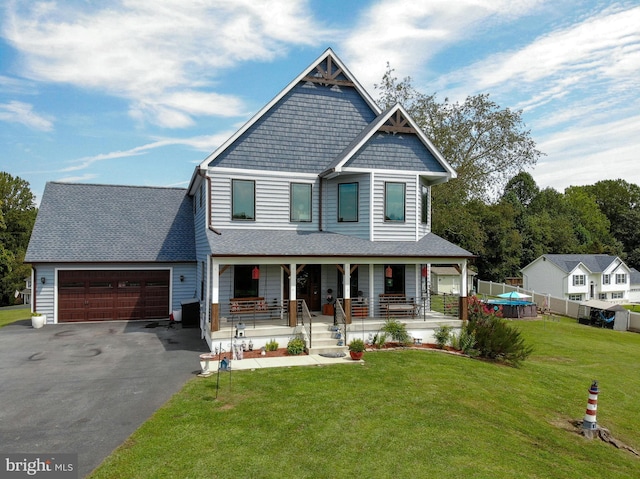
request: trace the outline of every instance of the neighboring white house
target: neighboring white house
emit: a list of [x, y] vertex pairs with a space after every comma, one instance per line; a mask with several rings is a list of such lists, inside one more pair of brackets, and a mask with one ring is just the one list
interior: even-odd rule
[[631, 268], [630, 281], [630, 287], [629, 302], [636, 303], [640, 303], [640, 271], [636, 270], [635, 268]]
[[30, 304], [31, 302], [31, 278], [29, 278], [31, 277], [25, 278], [25, 288], [19, 291], [18, 290], [14, 293], [16, 298], [20, 297], [22, 300], [22, 304]]
[[[456, 266], [434, 266], [430, 267], [431, 279], [430, 289], [433, 294], [453, 294], [458, 295], [460, 294], [461, 274], [460, 268]], [[472, 291], [474, 283], [474, 279], [477, 273], [469, 269], [467, 271], [467, 284], [468, 292]]]
[[625, 303], [631, 300], [632, 269], [627, 266], [619, 257], [602, 254], [547, 254], [541, 256], [522, 269], [524, 289], [538, 293], [548, 293], [555, 297], [576, 301], [585, 301], [593, 299], [618, 303]]

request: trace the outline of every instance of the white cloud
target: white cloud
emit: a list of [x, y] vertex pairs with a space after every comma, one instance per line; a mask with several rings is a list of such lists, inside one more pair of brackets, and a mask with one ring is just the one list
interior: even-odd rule
[[[241, 101], [231, 95], [204, 93], [201, 89], [211, 90], [214, 78], [222, 71], [244, 61], [268, 61], [285, 53], [288, 46], [314, 44], [328, 33], [311, 18], [304, 0], [256, 1], [249, 0], [194, 2], [179, 0], [157, 0], [153, 2], [142, 0], [113, 0], [99, 3], [99, 7], [74, 4], [38, 3], [9, 9], [3, 34], [23, 56], [24, 76], [38, 80], [64, 83], [100, 90], [132, 100], [131, 115], [167, 127], [182, 127], [191, 125], [195, 115], [244, 115]], [[177, 104], [177, 99], [187, 100]]]
[[72, 161], [71, 165], [60, 170], [62, 172], [68, 172], [84, 170], [99, 162], [117, 159], [133, 157], [144, 155], [156, 149], [168, 147], [176, 145], [186, 146], [198, 151], [202, 151], [208, 153], [214, 150], [234, 133], [231, 131], [224, 131], [211, 135], [204, 135], [187, 138], [164, 138], [139, 146], [126, 150], [119, 150], [85, 157]]
[[387, 60], [401, 76], [411, 75], [436, 54], [462, 39], [467, 38], [480, 29], [485, 29], [489, 25], [524, 15], [540, 4], [541, 0], [432, 0], [425, 2], [410, 0], [381, 0], [376, 3], [365, 13], [344, 43], [345, 51], [352, 69], [364, 85], [372, 85], [378, 82], [382, 76]]
[[43, 131], [51, 131], [53, 128], [53, 122], [48, 118], [38, 114], [33, 111], [33, 106], [24, 102], [16, 101], [12, 101], [4, 104], [0, 104], [0, 121], [3, 121], [22, 124], [30, 128]]

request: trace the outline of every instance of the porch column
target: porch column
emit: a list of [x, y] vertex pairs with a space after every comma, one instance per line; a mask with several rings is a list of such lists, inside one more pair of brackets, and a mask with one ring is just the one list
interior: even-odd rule
[[344, 272], [343, 276], [344, 294], [344, 298], [345, 324], [351, 324], [351, 303], [350, 280], [350, 269], [351, 265], [348, 263], [343, 264]]
[[211, 261], [211, 332], [218, 331], [220, 328], [220, 321], [219, 314], [220, 316], [219, 301], [219, 287], [220, 279], [219, 281], [220, 270], [219, 265], [216, 261]]
[[375, 300], [375, 274], [374, 269], [375, 265], [370, 263], [368, 269], [368, 280], [369, 302], [368, 300], [369, 308], [369, 317], [374, 317], [376, 316], [374, 312], [378, 306]]
[[289, 319], [289, 327], [295, 327], [297, 323], [297, 302], [296, 291], [297, 279], [296, 264], [290, 264], [289, 267], [290, 272], [289, 285], [289, 303], [288, 307]]
[[467, 279], [468, 275], [467, 270], [467, 260], [465, 260], [460, 264], [461, 268], [461, 285], [460, 300], [459, 315], [461, 320], [466, 321], [468, 318], [468, 303], [467, 298], [468, 290]]

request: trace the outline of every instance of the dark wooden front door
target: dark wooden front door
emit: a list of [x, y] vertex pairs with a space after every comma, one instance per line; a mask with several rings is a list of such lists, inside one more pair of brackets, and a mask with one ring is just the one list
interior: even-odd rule
[[[297, 275], [296, 296], [298, 300], [304, 299], [310, 311], [321, 311], [321, 265], [304, 265], [304, 267], [298, 271]], [[284, 299], [289, 299], [289, 278], [285, 275], [285, 281], [283, 295]]]
[[169, 289], [170, 274], [168, 270], [142, 270], [138, 271], [106, 270], [95, 271], [83, 270], [65, 270], [58, 273], [58, 322], [84, 321], [161, 319], [169, 316]]

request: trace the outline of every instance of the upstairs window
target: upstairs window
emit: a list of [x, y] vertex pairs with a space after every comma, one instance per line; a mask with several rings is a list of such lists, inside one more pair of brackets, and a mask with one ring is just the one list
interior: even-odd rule
[[627, 282], [627, 275], [625, 274], [616, 274], [615, 276], [615, 280], [616, 284], [626, 284]]
[[385, 182], [385, 221], [405, 222], [405, 189], [406, 185], [403, 183], [399, 183]]
[[232, 180], [232, 220], [255, 220], [255, 182], [251, 180]]
[[358, 199], [359, 195], [358, 190], [358, 182], [352, 183], [342, 183], [338, 185], [338, 222], [358, 222]]
[[609, 285], [610, 283], [610, 274], [603, 274], [602, 277], [602, 284], [605, 285]]
[[295, 183], [290, 184], [290, 221], [295, 222], [310, 222], [312, 219], [312, 184]]
[[585, 285], [585, 275], [574, 275], [573, 278], [573, 286], [581, 286]]
[[429, 216], [429, 188], [423, 185], [421, 188], [421, 222], [427, 225]]

